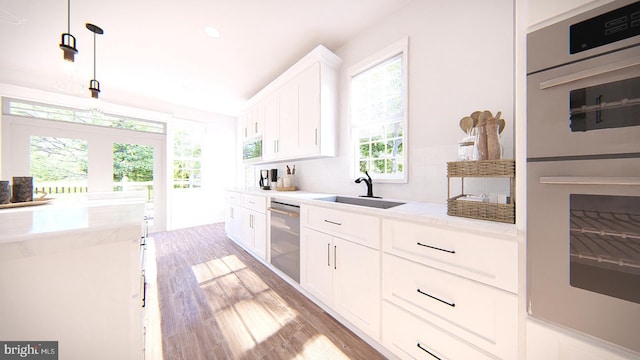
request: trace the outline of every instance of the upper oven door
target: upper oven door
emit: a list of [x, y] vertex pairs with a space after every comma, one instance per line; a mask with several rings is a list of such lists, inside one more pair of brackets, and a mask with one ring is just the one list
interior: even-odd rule
[[640, 45], [609, 54], [529, 75], [528, 80], [528, 110], [527, 126], [528, 158], [542, 158], [640, 153], [640, 81]]
[[640, 353], [640, 263], [640, 158], [621, 159], [529, 162], [527, 166], [527, 241], [528, 311], [532, 316], [559, 324], [631, 349]]

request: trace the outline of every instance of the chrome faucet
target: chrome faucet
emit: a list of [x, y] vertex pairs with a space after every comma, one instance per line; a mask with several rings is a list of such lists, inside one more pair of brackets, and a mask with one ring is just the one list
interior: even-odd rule
[[365, 174], [367, 178], [361, 177], [355, 180], [355, 183], [360, 183], [364, 181], [367, 186], [367, 195], [361, 195], [361, 197], [363, 197], [380, 198], [378, 197], [373, 195], [373, 185], [372, 180], [367, 171], [365, 171]]

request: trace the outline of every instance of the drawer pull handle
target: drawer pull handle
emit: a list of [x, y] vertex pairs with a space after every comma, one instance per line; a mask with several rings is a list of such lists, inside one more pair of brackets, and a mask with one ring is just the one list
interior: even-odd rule
[[328, 265], [330, 268], [330, 243], [328, 243], [327, 246], [327, 257]]
[[340, 226], [341, 224], [342, 223], [335, 222], [328, 220], [325, 219], [324, 222], [325, 222], [336, 225]]
[[417, 245], [433, 249], [440, 251], [446, 252], [448, 253], [455, 254], [455, 251], [453, 250], [449, 250], [436, 247], [420, 243], [421, 242], [417, 242]]
[[434, 358], [439, 360], [443, 360], [442, 359], [431, 352], [425, 348], [418, 342], [417, 345], [418, 349], [419, 348], [430, 355]]
[[455, 307], [455, 303], [452, 303], [448, 302], [436, 297], [422, 291], [421, 291], [418, 287], [417, 292], [421, 294], [429, 297], [433, 299], [448, 305], [452, 307]]

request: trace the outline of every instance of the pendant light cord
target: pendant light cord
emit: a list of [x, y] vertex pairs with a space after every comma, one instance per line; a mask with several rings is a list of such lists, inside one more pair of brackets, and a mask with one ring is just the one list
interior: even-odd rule
[[94, 39], [94, 62], [93, 66], [94, 68], [93, 70], [94, 74], [93, 79], [96, 79], [96, 34], [95, 31], [93, 37], [94, 37], [93, 41]]
[[70, 0], [68, 0], [68, 32], [70, 35]]

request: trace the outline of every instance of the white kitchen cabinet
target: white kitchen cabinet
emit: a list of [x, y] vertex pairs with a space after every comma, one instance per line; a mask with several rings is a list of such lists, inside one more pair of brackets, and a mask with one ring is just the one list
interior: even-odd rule
[[243, 220], [242, 193], [227, 191], [225, 195], [226, 200], [225, 221], [225, 231], [228, 237], [237, 242], [239, 241], [242, 235]]
[[632, 353], [617, 346], [606, 344], [602, 341], [577, 334], [556, 326], [550, 325], [541, 321], [529, 318], [526, 323], [526, 328], [527, 360], [599, 360], [603, 359], [612, 360], [640, 360], [640, 354]]
[[225, 218], [225, 231], [228, 237], [261, 259], [266, 259], [267, 245], [266, 212], [266, 197], [264, 196], [249, 194], [245, 194], [233, 191], [226, 191], [227, 212]]
[[260, 102], [253, 105], [244, 111], [239, 117], [239, 121], [242, 126], [241, 130], [242, 132], [242, 136], [244, 140], [256, 137], [262, 135], [263, 131], [264, 123], [264, 116], [265, 114], [264, 103]]
[[[298, 89], [298, 152], [300, 156], [311, 156], [320, 155], [321, 151], [321, 138], [323, 134], [321, 130], [322, 101], [321, 96], [321, 63], [316, 63], [309, 67], [297, 77]], [[328, 136], [327, 132], [323, 132], [325, 136]]]
[[380, 217], [333, 209], [332, 208], [313, 206], [305, 206], [301, 211], [305, 214], [302, 218], [302, 225], [319, 231], [337, 236], [375, 249], [380, 249]]
[[333, 272], [332, 261], [332, 237], [326, 234], [308, 229], [301, 230], [301, 286], [320, 301], [329, 305], [332, 301]]
[[244, 209], [242, 236], [241, 241], [246, 247], [261, 259], [266, 259], [266, 215], [249, 209]]
[[[383, 256], [382, 266], [383, 295], [385, 310], [383, 317], [384, 345], [404, 359], [410, 354], [425, 353], [415, 344], [425, 340], [438, 357], [455, 359], [480, 358], [517, 359], [518, 352], [517, 242], [515, 238], [500, 234], [490, 235], [388, 218], [383, 220], [382, 242]], [[417, 334], [419, 326], [410, 331], [411, 327], [395, 330], [386, 328], [397, 323], [395, 307], [402, 308], [404, 316], [438, 334], [425, 338], [423, 333]], [[452, 349], [456, 342], [465, 343], [469, 349]], [[406, 336], [414, 337], [423, 336], [422, 340], [405, 340]], [[477, 356], [464, 356], [469, 351], [478, 352]]]
[[336, 237], [303, 227], [301, 237], [301, 286], [316, 298], [330, 307], [347, 320], [376, 340], [380, 338], [380, 264], [379, 251]]
[[[337, 80], [338, 70], [341, 60], [326, 48], [319, 46], [280, 76], [248, 102], [255, 104], [263, 104], [258, 113], [264, 124], [263, 137], [263, 161], [270, 161], [335, 156], [336, 148], [337, 91], [338, 87]], [[252, 105], [248, 108], [246, 117], [251, 118], [251, 111], [256, 105]], [[241, 115], [241, 122], [246, 120]]]
[[4, 209], [0, 215], [0, 283], [3, 292], [0, 298], [0, 338], [4, 341], [57, 341], [62, 359], [141, 359], [144, 351], [143, 325], [144, 281], [141, 277], [141, 224], [144, 212], [144, 200], [131, 203], [106, 202], [53, 204], [35, 209]]
[[275, 143], [275, 154], [277, 159], [284, 159], [295, 158], [298, 145], [298, 130], [299, 126], [298, 119], [298, 83], [294, 80], [287, 83], [278, 91], [279, 108], [278, 123], [278, 136], [274, 139], [265, 139], [266, 144]]
[[508, 236], [480, 234], [470, 231], [456, 230], [449, 228], [391, 219], [384, 219], [382, 227], [384, 241], [383, 243], [384, 251], [417, 262], [434, 267], [515, 293], [517, 292], [517, 279], [518, 269], [517, 242]]
[[452, 336], [442, 331], [437, 327], [390, 303], [383, 302], [383, 319], [384, 323], [382, 336], [384, 345], [402, 359], [420, 359], [475, 360], [494, 360], [495, 358]]
[[264, 101], [264, 117], [263, 156], [263, 160], [265, 161], [276, 160], [278, 152], [279, 126], [279, 93], [273, 93], [268, 95]]
[[517, 358], [517, 320], [517, 295], [493, 288], [472, 280], [430, 267], [419, 264], [388, 254], [383, 254], [384, 271], [383, 276], [383, 298], [399, 305], [416, 315], [488, 352], [492, 353], [503, 359], [513, 359]]

